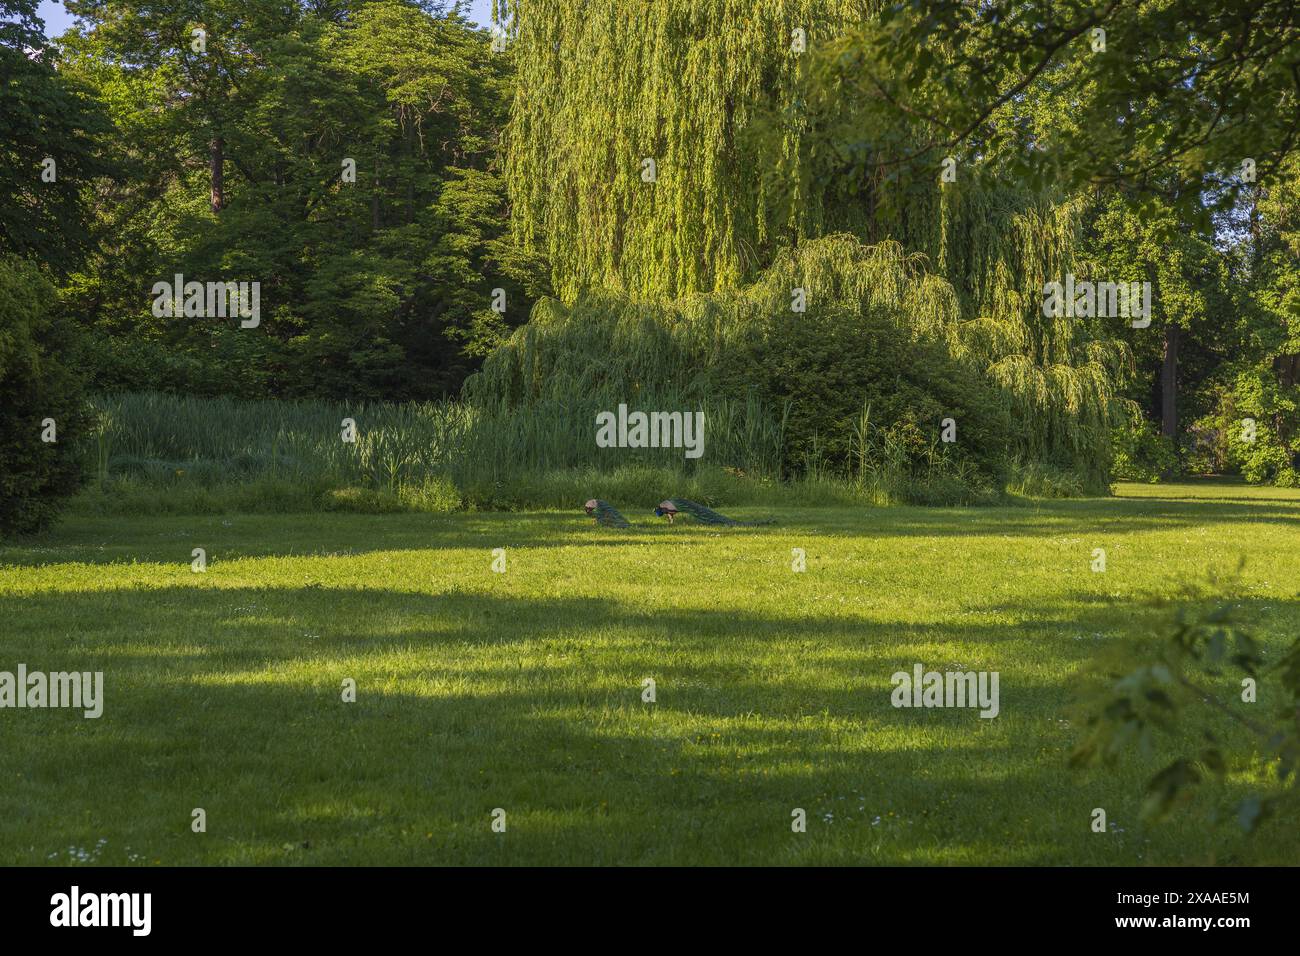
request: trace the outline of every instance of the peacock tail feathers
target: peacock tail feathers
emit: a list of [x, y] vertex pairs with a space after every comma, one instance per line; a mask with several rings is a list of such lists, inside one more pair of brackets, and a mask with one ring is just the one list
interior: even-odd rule
[[679, 512], [688, 513], [703, 523], [714, 525], [720, 525], [738, 527], [748, 527], [766, 525], [775, 523], [772, 519], [756, 522], [741, 522], [721, 514], [708, 507], [692, 501], [673, 498], [668, 501]]
[[597, 524], [607, 527], [620, 528], [629, 528], [630, 524], [624, 516], [610, 504], [602, 500], [595, 500], [595, 507], [590, 511]]

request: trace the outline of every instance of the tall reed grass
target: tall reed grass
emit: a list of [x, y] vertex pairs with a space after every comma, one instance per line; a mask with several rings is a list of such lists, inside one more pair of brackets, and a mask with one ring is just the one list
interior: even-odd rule
[[[782, 454], [781, 418], [752, 401], [719, 400], [701, 405], [672, 394], [643, 395], [637, 406], [649, 410], [704, 410], [707, 463], [685, 458], [683, 449], [610, 449], [596, 446], [595, 404], [579, 398], [568, 404], [550, 402], [519, 409], [479, 407], [457, 401], [399, 404], [197, 398], [149, 392], [95, 397], [95, 427], [84, 448], [96, 508], [112, 509], [111, 497], [132, 501], [143, 510], [171, 510], [179, 504], [198, 511], [219, 510], [222, 500], [255, 510], [259, 500], [271, 510], [300, 507], [372, 510], [572, 506], [613, 483], [652, 485], [660, 497], [692, 487], [698, 496], [717, 499], [720, 486], [777, 482]], [[344, 419], [355, 421], [355, 442], [343, 441]]]
[[[851, 461], [830, 466], [814, 445], [795, 480], [782, 474], [784, 410], [765, 409], [756, 401], [719, 400], [702, 404], [706, 419], [705, 457], [687, 460], [682, 449], [614, 449], [597, 447], [594, 403], [578, 398], [568, 405], [547, 401], [513, 409], [449, 402], [402, 404], [195, 398], [150, 392], [95, 397], [95, 426], [82, 448], [90, 486], [79, 507], [99, 513], [200, 513], [341, 510], [368, 512], [574, 508], [591, 496], [650, 506], [671, 495], [713, 504], [826, 505], [916, 503], [940, 505], [982, 504], [999, 498], [1003, 490], [983, 487], [936, 446], [919, 463], [863, 408], [854, 429]], [[1013, 492], [1036, 496], [1080, 494], [1081, 490], [1040, 468], [1013, 468]], [[671, 393], [642, 395], [637, 406], [652, 411], [701, 407]], [[356, 422], [356, 442], [343, 441], [344, 419]]]

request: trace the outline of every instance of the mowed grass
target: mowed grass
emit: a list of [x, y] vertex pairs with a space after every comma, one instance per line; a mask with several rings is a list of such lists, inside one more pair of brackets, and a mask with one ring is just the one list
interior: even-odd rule
[[[773, 512], [777, 527], [720, 529], [658, 522], [633, 502], [617, 502], [636, 523], [631, 531], [604, 530], [579, 513], [71, 518], [48, 536], [0, 549], [0, 670], [103, 670], [106, 704], [98, 721], [64, 710], [0, 710], [0, 864], [1037, 864], [1300, 863], [1300, 827], [1277, 819], [1252, 838], [1203, 814], [1250, 783], [1241, 774], [1162, 826], [1137, 821], [1143, 782], [1159, 763], [1133, 755], [1115, 769], [1070, 770], [1066, 759], [1081, 730], [1070, 714], [1079, 670], [1109, 646], [1153, 637], [1169, 613], [1145, 602], [1247, 559], [1239, 586], [1246, 615], [1273, 656], [1300, 632], [1300, 493], [1235, 485], [1119, 486], [1119, 497], [980, 509], [834, 509]], [[890, 675], [920, 662], [928, 668], [999, 671], [1002, 713], [990, 721], [973, 710], [892, 708]], [[1106, 808], [1110, 832], [1091, 832], [1093, 808]], [[192, 548], [207, 549], [207, 573], [190, 571]], [[791, 548], [806, 549], [807, 572], [791, 572]], [[791, 832], [792, 809], [807, 810], [807, 833]], [[207, 833], [191, 832], [193, 808], [207, 811]], [[492, 572], [492, 548], [506, 548], [506, 573]], [[1096, 547], [1107, 550], [1107, 572], [1089, 570]], [[341, 701], [343, 679], [356, 679], [357, 702]], [[493, 809], [506, 810], [506, 833], [491, 831]], [[656, 703], [642, 702], [644, 679], [656, 681]]]

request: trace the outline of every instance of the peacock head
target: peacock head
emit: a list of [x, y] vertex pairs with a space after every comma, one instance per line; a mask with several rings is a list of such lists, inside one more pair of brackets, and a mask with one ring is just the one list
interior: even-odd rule
[[584, 509], [587, 515], [591, 515], [595, 510], [598, 503], [596, 499], [590, 499], [584, 504]]

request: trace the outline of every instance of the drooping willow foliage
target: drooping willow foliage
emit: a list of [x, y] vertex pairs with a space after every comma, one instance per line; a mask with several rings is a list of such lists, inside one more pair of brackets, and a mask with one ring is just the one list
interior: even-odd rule
[[669, 386], [687, 400], [705, 400], [719, 388], [717, 370], [729, 355], [773, 327], [809, 321], [791, 312], [792, 288], [803, 288], [807, 294], [808, 314], [887, 315], [903, 333], [943, 330], [958, 323], [957, 303], [950, 286], [924, 271], [923, 257], [905, 254], [896, 242], [867, 247], [841, 234], [785, 251], [759, 282], [734, 290], [689, 295], [674, 299], [640, 298], [605, 289], [586, 290], [571, 307], [555, 299], [540, 300], [530, 320], [486, 360], [481, 372], [467, 380], [466, 394], [473, 402], [519, 407], [565, 398], [600, 403], [643, 400], [647, 391]]
[[959, 228], [941, 228], [933, 255], [939, 272], [952, 280], [964, 319], [947, 333], [956, 350], [984, 364], [988, 375], [1011, 399], [1020, 434], [1014, 453], [1025, 459], [1054, 461], [1092, 472], [1104, 471], [1109, 458], [1109, 432], [1122, 412], [1117, 394], [1118, 386], [1131, 371], [1131, 355], [1120, 340], [1089, 338], [1080, 322], [1067, 316], [1045, 317], [1042, 307], [1044, 283], [1061, 280], [1068, 271], [1087, 277], [1087, 264], [1075, 259], [1082, 199], [1053, 204], [1016, 190], [962, 189], [949, 187], [941, 191], [945, 223], [960, 223]]
[[[507, 15], [518, 70], [516, 95], [507, 136], [507, 169], [516, 228], [527, 242], [540, 244], [550, 257], [557, 291], [566, 300], [588, 285], [621, 288], [633, 294], [674, 295], [734, 286], [770, 261], [774, 243], [787, 224], [774, 221], [758, 170], [757, 147], [742, 136], [759, 110], [789, 104], [808, 52], [796, 53], [794, 30], [802, 30], [809, 48], [879, 8], [877, 0], [501, 0], [497, 13]], [[643, 180], [643, 160], [654, 160], [654, 183]]]
[[[757, 282], [737, 289], [664, 300], [639, 298], [608, 290], [587, 291], [571, 306], [547, 299], [466, 385], [467, 398], [479, 407], [538, 411], [614, 409], [620, 401], [644, 409], [710, 406], [718, 401], [750, 403], [743, 427], [767, 433], [779, 419], [787, 470], [816, 442], [836, 464], [845, 465], [863, 406], [873, 404], [877, 421], [885, 424], [906, 416], [918, 421], [928, 442], [937, 442], [941, 418], [953, 415], [961, 424], [963, 439], [978, 446], [977, 458], [1048, 460], [1100, 482], [1104, 477], [1102, 448], [1114, 399], [1108, 352], [1099, 349], [1077, 364], [1032, 362], [1022, 350], [1030, 332], [1004, 328], [986, 319], [963, 320], [957, 290], [926, 268], [926, 258], [889, 241], [867, 247], [848, 235], [835, 235], [784, 250]], [[807, 312], [791, 312], [793, 289], [804, 289]], [[591, 441], [586, 429], [574, 433], [575, 441]]]
[[[709, 374], [732, 344], [785, 323], [802, 323], [811, 331], [818, 289], [832, 291], [819, 301], [849, 322], [854, 302], [862, 314], [886, 317], [900, 333], [943, 343], [951, 360], [976, 368], [996, 390], [1017, 424], [1003, 450], [1006, 457], [1049, 462], [1101, 479], [1109, 461], [1108, 432], [1116, 413], [1115, 385], [1128, 360], [1120, 344], [1091, 339], [1073, 319], [1042, 316], [1042, 284], [1086, 269], [1074, 260], [1080, 203], [964, 172], [958, 183], [940, 184], [938, 170], [882, 170], [867, 143], [833, 154], [810, 155], [805, 135], [838, 107], [835, 102], [804, 103], [806, 70], [828, 68], [815, 55], [880, 8], [878, 0], [660, 0], [654, 3], [616, 3], [611, 0], [501, 0], [498, 13], [514, 45], [519, 78], [507, 140], [507, 171], [517, 237], [549, 257], [555, 290], [572, 308], [546, 302], [467, 389], [476, 400], [512, 403], [595, 393], [627, 397], [662, 386], [700, 390], [719, 387]], [[790, 288], [802, 281], [810, 286], [809, 316], [789, 312]], [[654, 161], [654, 182], [644, 178], [646, 159]], [[842, 233], [857, 236], [819, 242], [816, 237]], [[797, 29], [808, 45], [799, 53]]]

